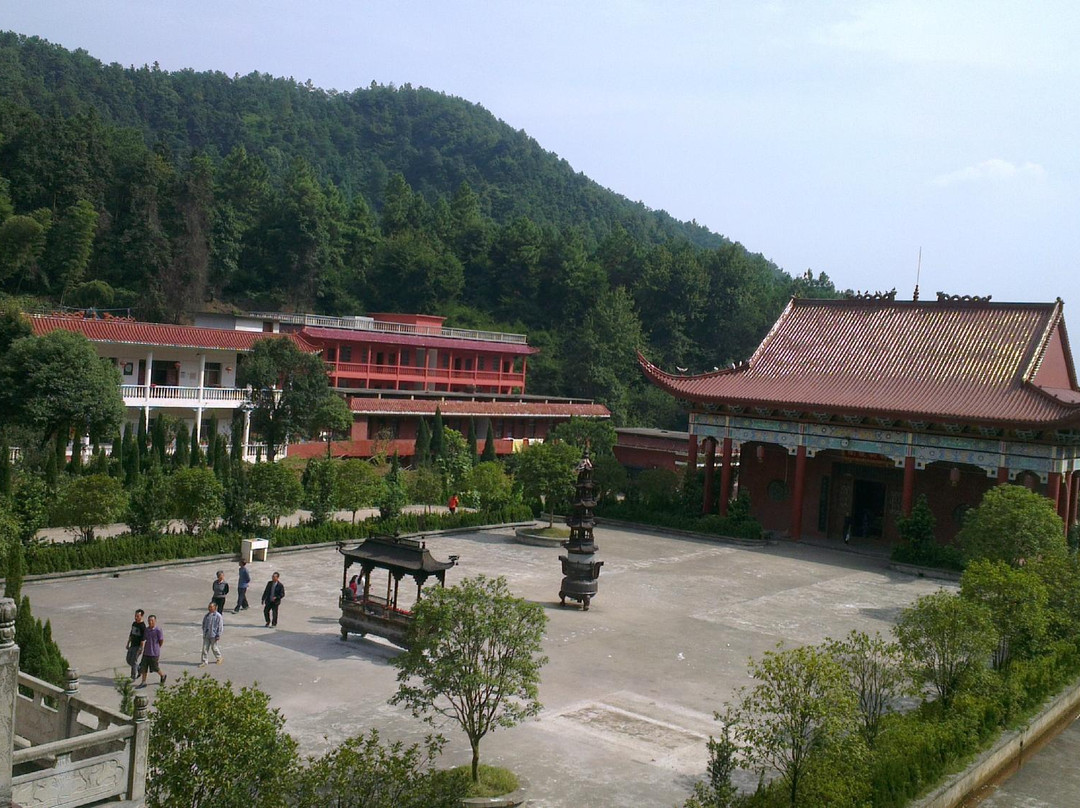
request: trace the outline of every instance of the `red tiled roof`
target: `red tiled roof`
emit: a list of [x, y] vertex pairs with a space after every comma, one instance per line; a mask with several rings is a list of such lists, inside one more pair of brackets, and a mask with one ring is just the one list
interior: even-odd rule
[[538, 353], [539, 349], [520, 343], [510, 343], [482, 340], [471, 340], [432, 336], [397, 334], [372, 331], [326, 328], [307, 326], [300, 333], [313, 342], [318, 343], [322, 340], [331, 340], [355, 343], [372, 343], [433, 348], [459, 349], [493, 354], [516, 355], [529, 355]]
[[570, 417], [609, 418], [611, 413], [603, 405], [587, 403], [515, 401], [476, 401], [409, 399], [385, 399], [369, 397], [354, 397], [349, 400], [350, 409], [356, 414], [377, 415], [402, 415], [433, 416], [437, 406], [443, 416], [466, 417]]
[[1056, 333], [1070, 380], [1075, 378], [1060, 303], [1047, 304], [793, 299], [747, 363], [694, 377], [667, 374], [639, 356], [640, 365], [649, 379], [667, 392], [688, 401], [811, 411], [881, 414], [912, 420], [953, 420], [1048, 426], [1080, 420], [1080, 390], [1042, 389], [1032, 382]]
[[297, 334], [287, 334], [275, 335], [258, 332], [141, 322], [121, 319], [99, 319], [44, 315], [36, 315], [31, 318], [33, 333], [39, 336], [59, 329], [81, 334], [94, 342], [151, 346], [250, 351], [256, 341], [273, 336], [291, 339], [302, 350], [314, 353], [317, 349]]

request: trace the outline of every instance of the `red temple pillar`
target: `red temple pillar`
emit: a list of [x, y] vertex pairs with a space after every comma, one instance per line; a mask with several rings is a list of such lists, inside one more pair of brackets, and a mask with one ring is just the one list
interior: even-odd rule
[[691, 433], [688, 437], [687, 452], [687, 466], [691, 471], [696, 473], [697, 464], [698, 446], [697, 436]]
[[719, 511], [722, 516], [727, 516], [730, 496], [732, 471], [731, 463], [732, 455], [732, 439], [729, 437], [725, 437], [722, 442], [722, 456], [721, 477], [719, 497]]
[[1069, 511], [1068, 516], [1065, 522], [1065, 533], [1068, 534], [1069, 528], [1077, 522], [1077, 490], [1080, 489], [1080, 472], [1074, 471], [1072, 474], [1072, 479], [1069, 485]]
[[802, 536], [803, 499], [805, 483], [806, 455], [806, 446], [799, 445], [796, 451], [795, 476], [791, 512], [791, 538], [796, 541], [800, 540]]
[[1068, 518], [1069, 502], [1071, 490], [1072, 472], [1063, 472], [1061, 484], [1059, 491], [1058, 514], [1066, 524], [1067, 528]]
[[999, 466], [998, 469], [997, 480], [998, 484], [1007, 484], [1009, 481], [1009, 469], [1005, 466]]
[[902, 499], [902, 512], [905, 517], [910, 516], [912, 511], [913, 505], [914, 486], [915, 478], [915, 458], [911, 456], [906, 456], [904, 462], [904, 469]]
[[1061, 488], [1061, 474], [1058, 472], [1049, 472], [1046, 495], [1052, 501], [1055, 511], [1059, 511], [1059, 507]]
[[708, 514], [712, 512], [712, 505], [715, 465], [715, 458], [716, 442], [715, 438], [707, 437], [705, 441], [706, 456], [702, 511], [703, 514]]

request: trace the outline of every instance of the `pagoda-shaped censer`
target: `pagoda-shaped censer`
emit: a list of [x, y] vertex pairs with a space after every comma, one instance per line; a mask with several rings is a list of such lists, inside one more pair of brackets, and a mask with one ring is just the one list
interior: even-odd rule
[[570, 538], [562, 544], [568, 554], [560, 556], [563, 578], [559, 594], [560, 604], [565, 606], [567, 598], [580, 602], [584, 611], [589, 609], [591, 598], [597, 594], [600, 569], [604, 562], [595, 560], [598, 549], [594, 541], [593, 532], [596, 522], [592, 511], [596, 507], [595, 484], [592, 479], [593, 467], [587, 447], [584, 455], [577, 467], [577, 480], [575, 484], [575, 496], [571, 515], [566, 518], [566, 523], [570, 528]]

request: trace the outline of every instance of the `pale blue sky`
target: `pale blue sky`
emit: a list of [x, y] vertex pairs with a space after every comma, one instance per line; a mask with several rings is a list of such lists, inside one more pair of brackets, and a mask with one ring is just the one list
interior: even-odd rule
[[790, 272], [826, 271], [839, 287], [878, 290], [896, 287], [901, 298], [910, 298], [920, 246], [923, 293], [992, 294], [995, 300], [1065, 300], [1070, 321], [1080, 325], [1080, 7], [1074, 2], [698, 2], [675, 0], [660, 2], [363, 2], [359, 0], [110, 0], [0, 0], [0, 27], [87, 51], [104, 62], [245, 73], [258, 70], [345, 91], [377, 82], [427, 86], [477, 102], [608, 188], [684, 219], [694, 219], [772, 259]]

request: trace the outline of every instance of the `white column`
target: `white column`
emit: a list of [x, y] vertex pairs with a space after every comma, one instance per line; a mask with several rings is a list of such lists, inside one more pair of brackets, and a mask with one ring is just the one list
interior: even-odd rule
[[244, 409], [243, 443], [242, 446], [243, 451], [242, 455], [246, 460], [250, 438], [250, 410]]
[[198, 396], [198, 405], [196, 409], [196, 440], [201, 442], [201, 429], [204, 393], [205, 368], [206, 358], [204, 353], [199, 353]]

